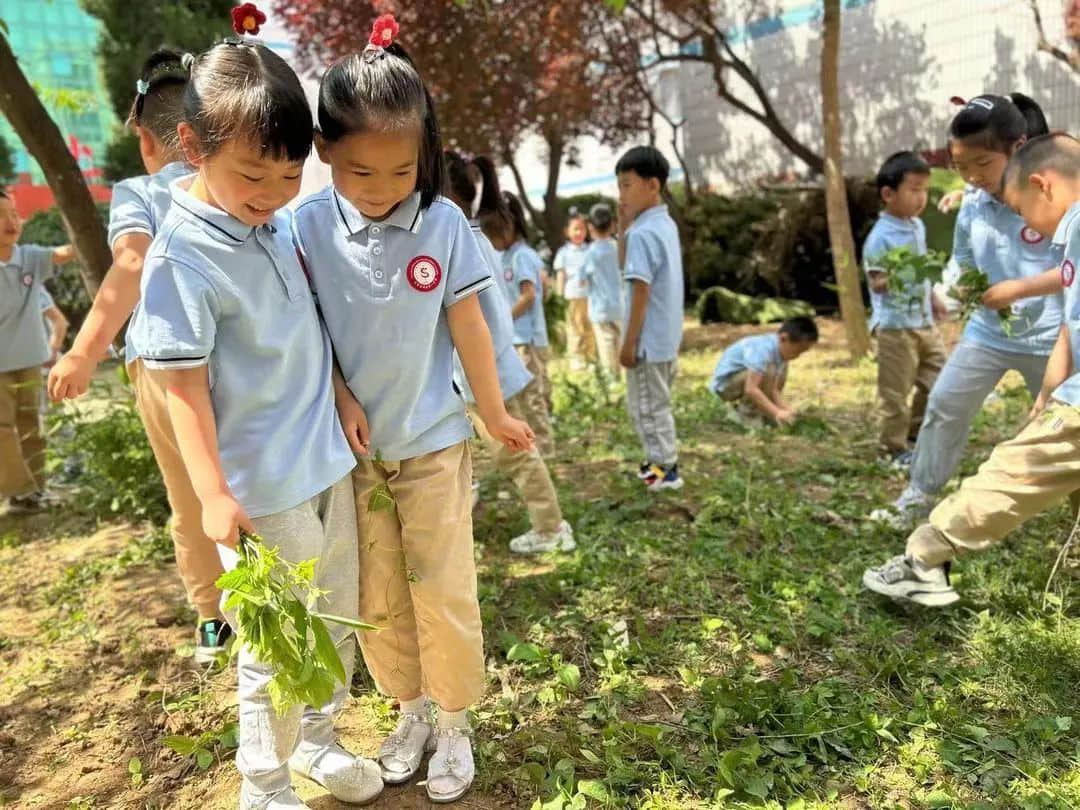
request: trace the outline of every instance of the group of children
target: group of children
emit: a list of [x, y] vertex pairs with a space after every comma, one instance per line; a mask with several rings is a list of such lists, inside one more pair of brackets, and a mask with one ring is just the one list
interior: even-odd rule
[[[291, 561], [318, 558], [313, 580], [324, 612], [372, 621], [381, 631], [359, 633], [360, 651], [379, 689], [399, 706], [398, 724], [372, 761], [352, 755], [335, 740], [334, 717], [348, 694], [348, 677], [329, 704], [274, 711], [268, 692], [272, 670], [243, 646], [238, 661], [240, 808], [299, 808], [290, 769], [319, 782], [342, 802], [369, 802], [387, 785], [410, 781], [430, 752], [425, 792], [433, 802], [455, 802], [475, 777], [467, 710], [484, 691], [485, 670], [472, 534], [473, 484], [468, 413], [526, 499], [533, 528], [510, 544], [518, 553], [574, 549], [574, 532], [563, 518], [544, 458], [552, 453], [543, 263], [527, 243], [524, 214], [516, 197], [499, 192], [492, 163], [443, 151], [432, 98], [397, 37], [398, 25], [389, 14], [376, 20], [367, 48], [331, 64], [322, 79], [314, 118], [296, 75], [281, 58], [246, 35], [258, 31], [254, 10], [233, 20], [238, 35], [197, 55], [158, 52], [144, 66], [130, 118], [148, 174], [116, 185], [108, 230], [114, 261], [72, 346], [52, 369], [46, 386], [54, 402], [81, 395], [127, 319], [125, 360], [140, 413], [168, 492], [178, 567], [198, 616], [198, 658], [212, 659], [231, 633], [215, 580], [236, 562], [239, 532], [256, 532]], [[682, 325], [682, 271], [677, 231], [661, 200], [669, 167], [657, 150], [639, 146], [619, 161], [620, 223], [604, 205], [571, 222], [571, 232], [592, 231], [575, 276], [607, 366], [627, 369], [631, 416], [646, 448], [640, 475], [652, 490], [680, 486], [670, 392]], [[18, 223], [5, 196], [0, 203], [11, 222], [0, 235], [8, 295], [0, 299], [0, 423], [5, 463], [0, 493], [18, 497], [43, 490], [43, 448], [37, 426], [40, 366], [49, 360], [37, 307], [43, 279], [72, 251], [18, 246]], [[331, 169], [332, 185], [288, 211], [312, 145]], [[333, 638], [350, 673], [356, 636], [338, 626]], [[374, 492], [390, 494], [393, 510], [368, 510]], [[632, 291], [623, 333], [622, 265]]]

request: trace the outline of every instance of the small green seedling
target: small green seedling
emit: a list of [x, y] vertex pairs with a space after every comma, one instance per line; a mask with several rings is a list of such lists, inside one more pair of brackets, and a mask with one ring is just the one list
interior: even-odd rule
[[[982, 308], [982, 298], [991, 286], [989, 279], [982, 271], [972, 267], [963, 267], [962, 272], [948, 292], [949, 296], [961, 303], [960, 316], [961, 320], [966, 323], [975, 312]], [[1011, 334], [1012, 326], [1015, 316], [1010, 308], [1003, 308], [997, 311], [1002, 323], [1002, 327], [1006, 334]]]

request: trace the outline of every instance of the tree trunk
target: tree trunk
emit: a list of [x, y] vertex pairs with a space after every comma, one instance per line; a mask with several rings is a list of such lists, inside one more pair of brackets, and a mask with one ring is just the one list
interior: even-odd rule
[[839, 293], [839, 302], [849, 350], [853, 359], [859, 359], [868, 353], [870, 346], [869, 336], [848, 206], [847, 193], [842, 166], [842, 128], [839, 114], [838, 79], [838, 59], [840, 32], [840, 0], [824, 0], [824, 30], [821, 63], [821, 76], [825, 153], [824, 168], [827, 217], [831, 248]]
[[6, 37], [0, 34], [0, 76], [4, 76], [0, 88], [0, 108], [22, 142], [39, 164], [55, 197], [63, 219], [81, 261], [83, 281], [92, 299], [112, 262], [106, 231], [76, 160], [70, 153], [61, 132], [44, 107], [21, 69]]
[[547, 139], [548, 155], [548, 175], [544, 199], [545, 206], [541, 220], [541, 227], [545, 237], [545, 241], [553, 256], [565, 240], [565, 223], [557, 193], [562, 161], [564, 153], [564, 143], [560, 137], [552, 137]]

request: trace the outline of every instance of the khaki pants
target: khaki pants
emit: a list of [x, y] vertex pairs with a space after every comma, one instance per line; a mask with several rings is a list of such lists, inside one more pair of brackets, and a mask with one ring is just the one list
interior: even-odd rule
[[946, 360], [944, 345], [937, 329], [930, 327], [919, 329], [886, 329], [877, 331], [878, 357], [878, 398], [881, 417], [880, 443], [888, 451], [894, 453], [905, 451], [916, 440], [925, 414], [928, 396]]
[[[740, 410], [750, 415], [762, 418], [767, 417], [759, 408], [757, 404], [745, 396], [745, 386], [749, 371], [743, 370], [730, 377], [718, 394], [723, 400], [738, 404]], [[787, 379], [785, 373], [778, 377], [774, 367], [773, 370], [764, 372], [760, 386], [762, 391], [768, 396], [774, 389], [782, 393]]]
[[41, 394], [42, 380], [40, 367], [0, 372], [0, 497], [23, 495], [44, 488], [45, 442], [41, 429], [39, 406]]
[[997, 543], [1020, 524], [1080, 490], [1080, 409], [1052, 401], [1046, 411], [1021, 431], [1015, 438], [998, 445], [975, 475], [963, 481], [959, 490], [941, 502], [931, 513], [928, 526], [919, 527], [908, 539], [907, 552], [927, 565], [940, 565], [965, 552], [983, 550]]
[[543, 457], [550, 457], [554, 452], [554, 439], [550, 422], [551, 400], [551, 386], [547, 373], [548, 349], [525, 344], [516, 346], [518, 353], [524, 364], [533, 376], [533, 380], [518, 395], [522, 402], [523, 416], [535, 433], [535, 443]]
[[[362, 456], [353, 474], [358, 514], [360, 561], [360, 618], [384, 628], [380, 631], [359, 634], [365, 663], [382, 692], [405, 701], [425, 693], [446, 711], [458, 711], [477, 702], [485, 687], [484, 653], [474, 557], [471, 508], [471, 460], [467, 441], [439, 451], [403, 461], [376, 461]], [[375, 488], [387, 490], [394, 503], [391, 508], [368, 511]]]
[[[491, 437], [477, 411], [471, 408], [474, 426], [491, 453], [496, 469], [510, 477], [519, 491], [529, 513], [532, 528], [538, 532], [547, 534], [558, 530], [563, 518], [557, 495], [546, 464], [537, 449], [527, 452], [513, 452]], [[508, 413], [516, 418], [528, 421], [521, 393], [505, 402]]]
[[162, 475], [172, 515], [170, 526], [178, 570], [189, 600], [203, 619], [219, 616], [220, 592], [215, 583], [223, 571], [216, 544], [204, 534], [202, 526], [202, 509], [184, 465], [168, 414], [165, 388], [142, 364], [141, 360], [136, 360], [127, 367], [134, 388], [137, 404], [149, 442]]
[[609, 321], [592, 324], [595, 338], [599, 365], [605, 371], [617, 378], [621, 377], [622, 372], [619, 360], [619, 354], [621, 346], [621, 327], [618, 322]]
[[582, 364], [586, 361], [595, 362], [597, 353], [592, 330], [588, 315], [588, 298], [583, 298], [568, 299], [568, 353], [572, 363]]

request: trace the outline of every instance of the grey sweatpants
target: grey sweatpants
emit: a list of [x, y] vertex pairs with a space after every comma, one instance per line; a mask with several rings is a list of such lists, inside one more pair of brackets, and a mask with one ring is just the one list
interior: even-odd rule
[[[256, 793], [272, 794], [289, 787], [291, 780], [288, 761], [300, 742], [321, 747], [335, 742], [334, 717], [348, 697], [355, 654], [355, 635], [353, 629], [328, 622], [328, 628], [337, 647], [346, 671], [346, 682], [337, 689], [330, 704], [321, 707], [293, 706], [280, 716], [272, 706], [267, 689], [273, 670], [255, 659], [249, 647], [241, 648], [238, 664], [238, 700], [239, 718], [237, 768]], [[252, 520], [254, 527], [268, 547], [279, 547], [283, 559], [295, 563], [318, 557], [313, 585], [328, 592], [317, 605], [320, 612], [356, 618], [359, 608], [359, 575], [357, 525], [351, 473], [321, 494], [292, 509]], [[224, 569], [229, 570], [236, 566], [237, 556], [232, 550], [218, 546]]]
[[643, 445], [646, 461], [666, 468], [676, 463], [678, 459], [675, 424], [671, 402], [671, 389], [677, 373], [677, 360], [662, 362], [639, 361], [636, 367], [627, 371], [627, 404], [631, 419]]
[[955, 348], [938, 377], [930, 393], [922, 426], [919, 432], [911, 468], [910, 483], [923, 493], [935, 495], [941, 491], [954, 473], [964, 453], [972, 421], [984, 401], [1007, 371], [1016, 370], [1022, 375], [1032, 396], [1038, 395], [1049, 356], [1006, 352], [962, 340]]

